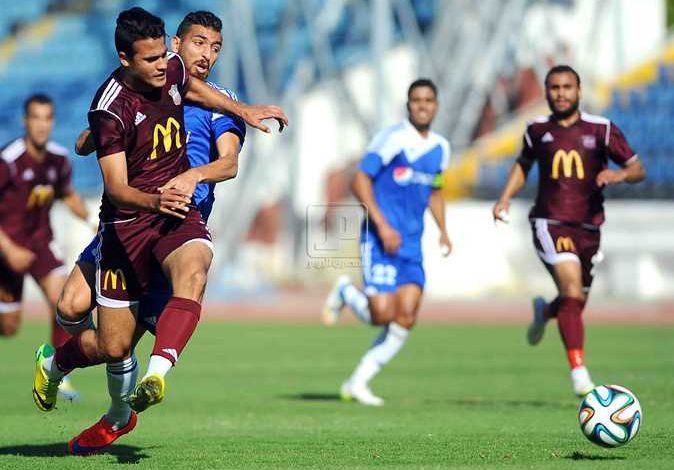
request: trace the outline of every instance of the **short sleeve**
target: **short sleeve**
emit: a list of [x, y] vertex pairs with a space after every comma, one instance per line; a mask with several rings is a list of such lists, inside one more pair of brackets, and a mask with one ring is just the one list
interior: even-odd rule
[[59, 172], [59, 176], [55, 190], [57, 197], [61, 198], [68, 194], [72, 192], [72, 186], [71, 182], [72, 174], [72, 167], [69, 158], [67, 157], [63, 157], [63, 161]]
[[534, 163], [536, 159], [531, 138], [529, 134], [529, 129], [527, 129], [523, 136], [522, 148], [519, 156], [517, 161], [522, 167], [526, 174], [530, 170]]
[[167, 78], [171, 83], [173, 82], [177, 83], [181, 95], [184, 96], [186, 92], [186, 88], [190, 78], [183, 61], [179, 54], [173, 53], [170, 56], [168, 61]]
[[380, 172], [384, 165], [381, 156], [376, 153], [368, 152], [359, 164], [358, 168], [369, 176], [373, 178]]
[[[243, 145], [246, 134], [246, 126], [244, 121], [240, 117], [229, 114], [224, 114], [213, 112], [211, 119], [211, 128], [213, 135], [215, 141], [222, 135], [228, 132], [232, 132], [238, 136], [240, 140], [240, 145]], [[237, 100], [236, 95], [228, 90], [221, 90], [220, 91], [228, 96], [233, 100]]]
[[621, 166], [624, 166], [634, 158], [636, 158], [636, 154], [630, 146], [621, 130], [615, 124], [611, 122], [609, 126], [607, 148], [608, 157], [615, 163]]
[[369, 145], [365, 156], [360, 163], [359, 168], [370, 176], [375, 177], [384, 166], [388, 165], [401, 150], [401, 145], [398, 139], [397, 126], [396, 127], [388, 128], [381, 131], [373, 138]]
[[89, 126], [92, 133], [97, 152], [97, 158], [101, 158], [113, 154], [121, 152], [126, 150], [126, 141], [121, 121], [114, 115], [103, 110], [95, 110], [88, 113]]

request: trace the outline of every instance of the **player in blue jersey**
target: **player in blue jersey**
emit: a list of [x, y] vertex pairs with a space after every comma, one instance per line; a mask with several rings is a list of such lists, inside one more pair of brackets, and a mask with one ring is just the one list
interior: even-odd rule
[[[240, 118], [216, 113], [187, 102], [184, 108], [185, 123], [188, 134], [187, 151], [191, 169], [168, 182], [163, 188], [174, 187], [186, 193], [193, 193], [193, 202], [206, 222], [212, 210], [215, 183], [236, 177], [238, 167], [238, 155], [244, 140], [246, 131], [245, 124]], [[131, 431], [137, 421], [134, 410], [141, 411], [150, 405], [161, 401], [164, 393], [163, 377], [174, 364], [161, 356], [151, 355], [146, 377], [160, 377], [161, 390], [151, 390], [155, 395], [149, 396], [141, 381], [134, 394], [138, 370], [135, 354], [120, 362], [107, 364], [107, 376], [111, 405], [107, 413], [95, 424], [71, 440], [68, 447], [72, 454], [97, 454], [121, 436]], [[221, 20], [211, 12], [199, 11], [187, 14], [171, 41], [172, 49], [180, 55], [191, 77], [206, 81], [222, 47]], [[95, 269], [96, 237], [82, 253], [69, 278], [58, 305], [58, 320], [68, 331], [77, 332], [93, 326], [91, 311], [94, 307], [93, 284]], [[140, 302], [138, 313], [138, 325], [134, 339], [135, 345], [146, 331], [153, 333], [159, 316], [172, 294], [169, 282], [157, 264], [157, 269], [146, 294]], [[86, 130], [78, 139], [77, 150], [83, 156], [94, 151], [93, 144]], [[210, 82], [209, 85], [236, 99], [235, 93]]]
[[328, 325], [335, 324], [344, 306], [349, 306], [358, 319], [369, 325], [384, 326], [371, 347], [362, 358], [350, 378], [341, 385], [341, 397], [346, 400], [355, 400], [365, 405], [380, 406], [385, 402], [370, 390], [368, 383], [402, 348], [416, 320], [425, 282], [421, 245], [425, 209], [429, 208], [440, 230], [440, 246], [444, 256], [449, 255], [452, 246], [445, 227], [444, 202], [441, 192], [442, 173], [447, 167], [450, 155], [450, 146], [446, 139], [429, 129], [438, 107], [436, 86], [429, 79], [418, 79], [411, 84], [408, 91], [408, 119], [399, 124], [383, 129], [372, 141], [352, 182], [352, 189], [355, 195], [367, 208], [368, 218], [364, 223], [361, 234], [361, 251], [364, 286], [364, 293], [345, 276], [339, 278], [327, 299], [323, 314], [323, 322]]

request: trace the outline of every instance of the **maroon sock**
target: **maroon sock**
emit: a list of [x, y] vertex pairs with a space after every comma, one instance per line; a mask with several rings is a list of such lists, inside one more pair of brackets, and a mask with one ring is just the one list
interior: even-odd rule
[[172, 297], [162, 312], [159, 320], [156, 326], [156, 336], [152, 355], [156, 355], [161, 356], [169, 360], [174, 364], [185, 347], [196, 327], [200, 318], [201, 304], [193, 300], [182, 298]]
[[51, 344], [56, 348], [61, 346], [72, 336], [66, 332], [56, 321], [55, 315], [51, 320], [52, 324], [51, 325], [52, 329], [51, 330]]
[[104, 361], [88, 357], [84, 351], [81, 344], [81, 338], [82, 332], [70, 338], [61, 346], [56, 349], [54, 360], [55, 363], [60, 370], [67, 373], [76, 368], [84, 368], [103, 363]]
[[561, 297], [559, 296], [554, 299], [548, 305], [545, 313], [545, 317], [549, 319], [553, 318], [557, 318], [559, 310], [560, 302]]
[[584, 330], [582, 318], [582, 314], [585, 303], [579, 299], [568, 297], [561, 297], [559, 303], [558, 316], [557, 314], [558, 325], [561, 337], [567, 351], [570, 350], [583, 349], [584, 337]]

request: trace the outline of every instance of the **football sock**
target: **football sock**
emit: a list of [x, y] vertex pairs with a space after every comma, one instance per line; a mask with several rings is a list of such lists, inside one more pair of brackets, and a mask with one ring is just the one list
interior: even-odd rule
[[561, 297], [559, 296], [549, 303], [546, 308], [544, 312], [544, 317], [547, 319], [555, 318], [558, 316], [560, 301]]
[[72, 370], [76, 368], [83, 368], [103, 363], [103, 360], [89, 358], [84, 351], [81, 345], [81, 337], [83, 333], [70, 337], [62, 346], [57, 348], [54, 355], [44, 361], [43, 366], [47, 374], [50, 379], [58, 379]]
[[149, 367], [148, 372], [145, 376], [157, 374], [163, 377], [175, 363], [188, 342], [196, 327], [200, 318], [201, 304], [189, 299], [172, 297], [162, 312], [156, 327], [156, 336]]
[[127, 425], [131, 415], [131, 408], [125, 400], [134, 390], [138, 374], [138, 370], [135, 352], [132, 356], [122, 361], [106, 364], [108, 389], [111, 400], [110, 406], [105, 418], [112, 426], [115, 431]]
[[359, 289], [350, 283], [342, 287], [342, 288], [340, 293], [345, 302], [351, 309], [357, 318], [364, 323], [371, 324], [371, 315], [367, 296]]
[[63, 345], [71, 336], [57, 321], [55, 314], [51, 320], [51, 344], [56, 348]]
[[57, 323], [70, 335], [75, 335], [87, 329], [95, 329], [92, 313], [90, 312], [83, 318], [79, 320], [75, 321], [71, 321], [66, 319], [61, 316], [57, 310], [55, 318]]
[[[582, 314], [585, 303], [579, 299], [568, 297], [561, 297], [559, 303], [559, 308], [557, 317], [560, 334], [565, 347], [569, 355], [569, 360], [572, 367], [571, 358], [571, 351], [582, 351], [584, 344], [584, 328], [582, 318]], [[578, 357], [574, 354], [574, 360]]]
[[373, 343], [371, 347], [363, 357], [350, 378], [350, 382], [354, 384], [366, 384], [398, 353], [405, 343], [410, 331], [394, 322], [392, 322], [385, 326], [382, 330]]

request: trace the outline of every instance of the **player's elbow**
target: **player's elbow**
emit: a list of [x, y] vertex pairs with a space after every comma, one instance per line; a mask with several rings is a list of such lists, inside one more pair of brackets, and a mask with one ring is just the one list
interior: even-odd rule
[[235, 178], [238, 174], [238, 162], [235, 160], [229, 162], [227, 166], [224, 168], [223, 175], [223, 180], [226, 180]]

